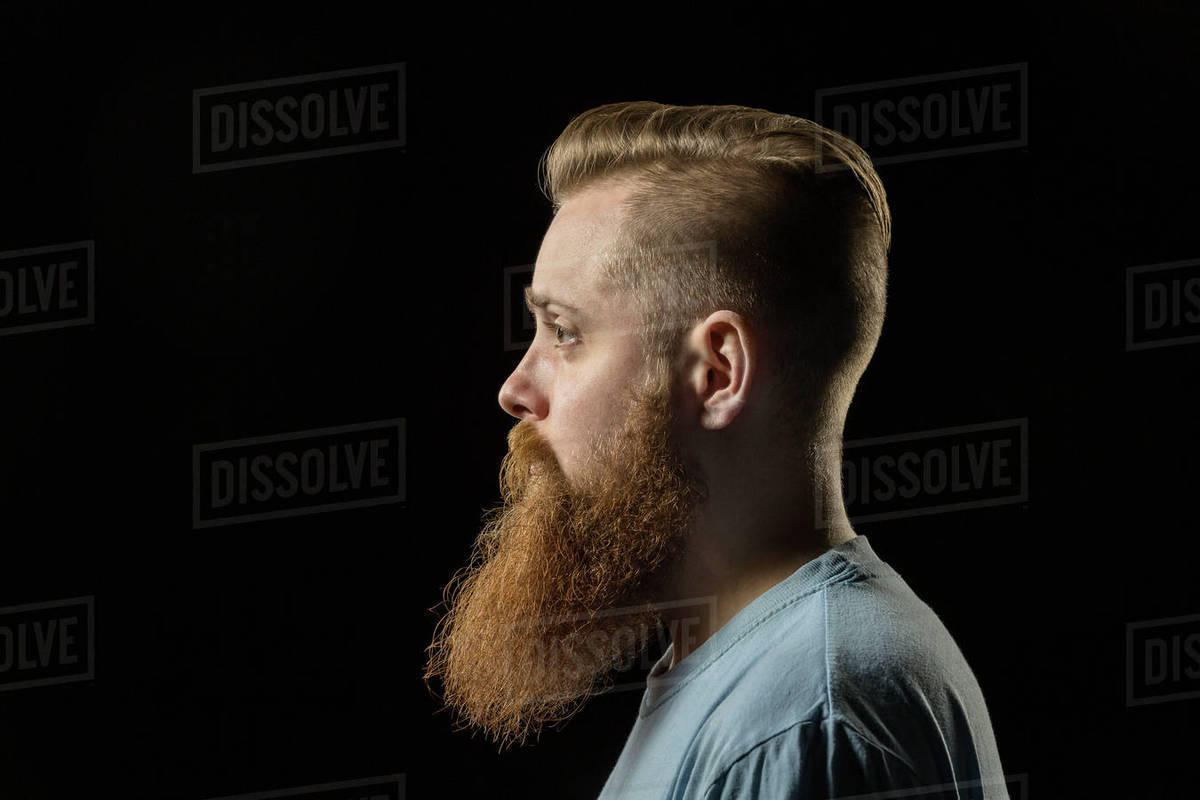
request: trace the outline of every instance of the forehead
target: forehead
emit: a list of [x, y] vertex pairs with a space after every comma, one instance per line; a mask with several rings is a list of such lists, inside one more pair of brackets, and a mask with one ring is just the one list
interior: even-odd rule
[[564, 203], [555, 216], [543, 238], [536, 262], [532, 284], [534, 292], [568, 304], [595, 307], [601, 299], [596, 280], [598, 266], [617, 239], [623, 214], [622, 204], [633, 189], [632, 183], [606, 183], [582, 190]]

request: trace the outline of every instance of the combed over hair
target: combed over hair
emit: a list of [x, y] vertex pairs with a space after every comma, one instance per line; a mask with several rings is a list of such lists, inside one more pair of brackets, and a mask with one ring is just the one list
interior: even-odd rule
[[765, 372], [778, 388], [777, 420], [811, 455], [822, 442], [839, 446], [846, 413], [859, 379], [874, 352], [884, 320], [891, 221], [884, 188], [866, 153], [850, 139], [810, 121], [761, 109], [731, 105], [679, 106], [639, 101], [604, 104], [574, 117], [541, 159], [542, 187], [555, 211], [582, 189], [613, 181], [635, 186], [624, 208], [618, 244], [604, 258], [600, 277], [610, 289], [627, 292], [641, 319], [642, 344], [653, 376], [667, 375], [680, 351], [684, 332], [719, 308], [743, 315], [769, 352]]

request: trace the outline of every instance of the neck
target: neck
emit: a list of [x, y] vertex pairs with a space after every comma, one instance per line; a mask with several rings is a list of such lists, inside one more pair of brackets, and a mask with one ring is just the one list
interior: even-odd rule
[[763, 533], [756, 536], [742, 528], [728, 529], [728, 535], [719, 536], [699, 528], [693, 532], [689, 547], [668, 583], [670, 596], [685, 601], [663, 610], [661, 614], [673, 641], [671, 668], [702, 644], [756, 598], [829, 549], [852, 539], [856, 535], [842, 513], [835, 523], [822, 528], [793, 524], [788, 531], [773, 536]]

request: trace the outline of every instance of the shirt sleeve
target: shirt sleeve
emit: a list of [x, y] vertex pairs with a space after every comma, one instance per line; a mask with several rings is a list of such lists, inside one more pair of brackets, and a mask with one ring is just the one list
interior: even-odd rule
[[712, 782], [703, 796], [707, 800], [829, 800], [919, 786], [914, 769], [905, 760], [868, 739], [841, 718], [797, 724], [759, 744], [738, 758]]

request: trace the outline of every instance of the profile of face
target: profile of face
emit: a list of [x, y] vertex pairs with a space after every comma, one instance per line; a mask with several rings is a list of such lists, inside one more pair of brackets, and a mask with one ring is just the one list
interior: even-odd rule
[[425, 678], [441, 680], [445, 703], [463, 725], [480, 729], [503, 747], [538, 733], [545, 724], [571, 717], [618, 667], [638, 655], [657, 619], [651, 604], [663, 598], [664, 581], [685, 550], [688, 530], [708, 490], [679, 447], [674, 382], [671, 375], [655, 375], [648, 381], [628, 302], [597, 292], [591, 258], [613, 234], [621, 189], [591, 189], [564, 204], [544, 237], [533, 278], [533, 297], [550, 301], [534, 310], [540, 324], [533, 343], [500, 392], [500, 405], [519, 420], [508, 434], [509, 449], [501, 464], [502, 505], [487, 512], [470, 560], [446, 589], [446, 609], [430, 646]]

